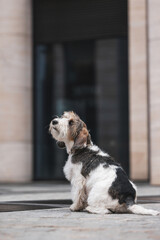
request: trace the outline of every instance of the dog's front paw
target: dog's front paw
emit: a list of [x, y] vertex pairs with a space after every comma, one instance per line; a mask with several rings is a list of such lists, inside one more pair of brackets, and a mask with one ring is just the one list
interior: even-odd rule
[[73, 211], [78, 211], [82, 210], [82, 208], [76, 204], [73, 203], [70, 207], [70, 210]]

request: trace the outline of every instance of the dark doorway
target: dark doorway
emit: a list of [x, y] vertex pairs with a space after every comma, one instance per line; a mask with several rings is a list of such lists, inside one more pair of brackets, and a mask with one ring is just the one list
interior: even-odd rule
[[[84, 120], [90, 130], [93, 142], [116, 158], [122, 165], [127, 172], [129, 172], [128, 125], [128, 81], [127, 38], [127, 1], [122, 1], [118, 11], [116, 3], [119, 5], [118, 1], [53, 1], [49, 0], [41, 1], [34, 1], [34, 108], [34, 151], [35, 167], [34, 176], [36, 180], [64, 179], [63, 171], [63, 167], [67, 157], [65, 151], [58, 149], [55, 142], [48, 133], [48, 125], [54, 115], [59, 115], [68, 110], [73, 110]], [[79, 18], [73, 14], [78, 10]], [[84, 18], [88, 18], [88, 21], [84, 25]], [[75, 24], [77, 20], [77, 29]], [[110, 24], [112, 24], [112, 30]]]

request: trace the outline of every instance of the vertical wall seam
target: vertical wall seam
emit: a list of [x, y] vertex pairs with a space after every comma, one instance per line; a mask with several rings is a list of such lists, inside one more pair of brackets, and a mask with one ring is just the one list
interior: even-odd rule
[[150, 67], [149, 61], [150, 57], [149, 48], [149, 13], [148, 0], [146, 0], [146, 47], [147, 63], [147, 118], [148, 122], [147, 120], [148, 130], [148, 179], [150, 182], [150, 176], [151, 160], [151, 146], [150, 129], [150, 80], [149, 82], [150, 76], [150, 70], [149, 65]]

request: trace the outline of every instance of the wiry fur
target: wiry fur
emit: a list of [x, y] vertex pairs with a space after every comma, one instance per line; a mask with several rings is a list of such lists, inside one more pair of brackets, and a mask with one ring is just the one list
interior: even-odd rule
[[52, 135], [58, 142], [60, 147], [66, 146], [69, 156], [64, 168], [64, 173], [67, 179], [71, 182], [72, 190], [72, 197], [73, 203], [70, 208], [73, 211], [86, 210], [91, 213], [95, 213], [106, 214], [114, 212], [122, 213], [127, 212], [138, 214], [158, 215], [159, 213], [153, 210], [143, 208], [142, 206], [136, 205], [136, 187], [128, 178], [121, 166], [111, 158], [108, 154], [104, 152], [92, 143], [86, 124], [73, 112], [65, 112], [62, 117], [54, 119], [54, 122], [50, 122], [50, 131]]

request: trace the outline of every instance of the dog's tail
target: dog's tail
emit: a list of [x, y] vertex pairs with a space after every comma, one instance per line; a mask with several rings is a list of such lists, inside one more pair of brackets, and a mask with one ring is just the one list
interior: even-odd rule
[[127, 210], [132, 213], [142, 215], [151, 215], [155, 216], [160, 214], [160, 212], [154, 210], [148, 209], [145, 208], [139, 205], [135, 204], [135, 203], [129, 196], [126, 200]]
[[160, 214], [159, 212], [154, 210], [148, 209], [145, 208], [136, 204], [133, 205], [128, 207], [129, 212], [136, 214], [145, 215], [151, 215], [155, 216]]

